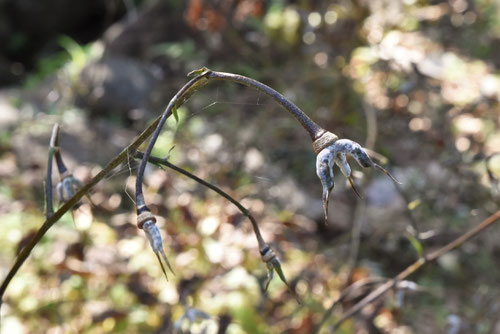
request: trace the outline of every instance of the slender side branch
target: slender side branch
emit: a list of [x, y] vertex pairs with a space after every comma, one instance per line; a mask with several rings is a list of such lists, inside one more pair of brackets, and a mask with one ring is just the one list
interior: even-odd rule
[[477, 226], [471, 229], [456, 239], [439, 249], [429, 254], [424, 258], [419, 259], [389, 281], [381, 285], [352, 307], [334, 324], [334, 329], [338, 329], [343, 322], [363, 309], [364, 307], [378, 299], [391, 289], [400, 281], [405, 279], [412, 274], [420, 269], [425, 264], [428, 262], [434, 261], [443, 255], [460, 246], [473, 237], [495, 222], [500, 219], [500, 211], [498, 211], [486, 219]]
[[149, 211], [145, 203], [144, 199], [142, 186], [144, 173], [147, 162], [151, 154], [153, 148], [166, 121], [170, 115], [190, 97], [195, 91], [203, 86], [207, 83], [206, 78], [210, 71], [206, 69], [192, 79], [181, 88], [170, 101], [167, 107], [160, 117], [160, 119], [149, 143], [140, 165], [137, 176], [136, 183], [136, 203], [138, 215], [145, 211]]
[[[167, 160], [152, 156], [150, 156], [148, 161], [155, 164], [163, 165], [169, 168], [194, 180], [198, 183], [212, 190], [229, 201], [237, 207], [244, 216], [248, 217], [248, 218], [252, 224], [259, 246], [259, 249], [263, 248], [266, 245], [262, 236], [256, 220], [250, 212], [242, 204], [218, 187], [175, 165], [171, 163]], [[137, 151], [134, 155], [136, 158], [141, 159], [144, 157], [144, 152]]]
[[128, 152], [135, 151], [153, 132], [159, 122], [160, 118], [158, 117], [149, 127], [144, 130], [134, 142], [125, 148], [94, 177], [77, 192], [52, 215], [44, 222], [31, 241], [22, 249], [9, 272], [0, 286], [0, 301], [2, 301], [5, 292], [10, 282], [24, 262], [29, 256], [32, 250], [50, 228], [85, 195], [89, 193], [94, 186], [107, 176], [118, 166], [127, 159]]
[[333, 311], [337, 305], [346, 299], [350, 294], [363, 287], [370, 285], [378, 284], [387, 280], [386, 278], [378, 277], [367, 277], [367, 278], [356, 281], [344, 289], [342, 291], [339, 297], [334, 301], [330, 307], [324, 314], [320, 322], [314, 327], [313, 334], [318, 333], [321, 328], [328, 319], [333, 313]]
[[61, 178], [62, 180], [66, 175], [67, 177], [67, 168], [63, 161], [60, 148], [59, 145], [59, 124], [56, 123], [53, 128], [52, 137], [51, 136], [50, 146], [54, 148], [54, 155], [56, 162], [57, 167]]
[[[326, 147], [336, 141], [338, 137], [332, 133], [326, 131], [320, 127], [308, 117], [305, 113], [279, 93], [273, 89], [257, 81], [241, 75], [212, 71], [206, 68], [202, 68], [194, 71], [188, 74], [189, 78], [195, 76], [179, 90], [170, 101], [167, 107], [162, 114], [159, 122], [154, 132], [140, 163], [136, 181], [136, 198], [137, 222], [139, 228], [143, 227], [145, 223], [150, 222], [154, 224], [157, 220], [151, 213], [145, 202], [142, 186], [145, 168], [150, 157], [153, 148], [166, 121], [173, 114], [177, 118], [176, 110], [199, 89], [208, 83], [209, 79], [215, 79], [231, 81], [245, 85], [258, 90], [270, 96], [286, 110], [293, 115], [310, 135], [315, 152], [318, 153]], [[272, 277], [273, 272], [276, 271], [282, 280], [288, 285], [281, 268], [281, 266], [278, 258], [269, 246], [262, 243], [266, 246], [260, 249], [261, 256], [266, 263], [269, 271], [268, 283]], [[255, 220], [249, 217], [255, 230], [256, 224]]]

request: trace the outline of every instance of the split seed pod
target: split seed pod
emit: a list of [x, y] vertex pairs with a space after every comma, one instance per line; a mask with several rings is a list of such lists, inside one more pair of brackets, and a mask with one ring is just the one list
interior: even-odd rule
[[138, 216], [138, 220], [137, 224], [140, 229], [143, 229], [158, 260], [161, 266], [163, 272], [168, 282], [168, 278], [162, 259], [163, 259], [170, 271], [175, 275], [175, 273], [170, 264], [164, 250], [162, 238], [159, 230], [156, 224], [156, 218], [148, 211], [144, 211]]
[[328, 201], [330, 193], [334, 186], [333, 173], [333, 167], [335, 163], [338, 166], [343, 174], [349, 181], [353, 189], [360, 198], [361, 196], [354, 185], [351, 169], [347, 161], [347, 156], [353, 157], [359, 165], [365, 168], [372, 167], [376, 168], [382, 171], [395, 182], [401, 184], [388, 171], [379, 165], [373, 162], [364, 149], [356, 142], [346, 139], [339, 139], [326, 147], [318, 153], [316, 163], [316, 172], [323, 186], [323, 193], [322, 198], [325, 221], [327, 224], [328, 210]]
[[264, 245], [260, 251], [263, 262], [265, 262], [268, 270], [266, 282], [264, 287], [264, 291], [267, 291], [270, 283], [274, 276], [274, 271], [276, 271], [281, 280], [284, 282], [288, 289], [292, 294], [300, 305], [301, 301], [297, 294], [293, 291], [289, 285], [287, 280], [281, 267], [281, 264], [279, 259], [275, 253], [269, 245]]
[[67, 174], [62, 177], [60, 182], [56, 185], [56, 190], [58, 197], [60, 203], [63, 203], [69, 200], [82, 186], [82, 182], [71, 175], [67, 173]]

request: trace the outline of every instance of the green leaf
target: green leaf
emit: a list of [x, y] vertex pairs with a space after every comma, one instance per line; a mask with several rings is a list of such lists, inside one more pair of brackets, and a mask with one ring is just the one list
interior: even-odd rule
[[202, 74], [207, 71], [208, 71], [208, 68], [204, 67], [201, 68], [196, 70], [194, 70], [192, 71], [187, 74], [187, 77], [191, 78]]
[[417, 200], [414, 200], [408, 204], [408, 208], [411, 212], [412, 211], [418, 207], [421, 203], [421, 200], [419, 199], [415, 199]]
[[419, 257], [423, 257], [424, 255], [423, 247], [420, 241], [412, 235], [407, 235], [408, 239], [412, 245], [415, 250], [416, 250]]
[[179, 123], [179, 117], [177, 112], [177, 108], [175, 105], [172, 110], [172, 112], [176, 121], [176, 123]]

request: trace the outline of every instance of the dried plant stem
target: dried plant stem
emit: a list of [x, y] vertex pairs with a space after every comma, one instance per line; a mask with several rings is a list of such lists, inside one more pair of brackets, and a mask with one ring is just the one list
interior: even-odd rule
[[324, 324], [331, 316], [336, 306], [343, 301], [352, 293], [359, 289], [364, 287], [370, 285], [378, 284], [387, 280], [386, 278], [378, 277], [366, 277], [368, 278], [361, 279], [353, 283], [344, 289], [343, 289], [341, 294], [332, 304], [329, 308], [324, 314], [321, 320], [315, 327], [312, 334], [316, 334], [321, 328]]
[[45, 192], [46, 202], [46, 219], [48, 219], [52, 216], [53, 212], [53, 208], [52, 177], [52, 170], [54, 154], [58, 150], [57, 143], [59, 125], [56, 123], [53, 127], [49, 147], [48, 159], [47, 168], [47, 176]]
[[[429, 254], [425, 257], [420, 258], [392, 279], [383, 284], [373, 291], [343, 314], [341, 318], [334, 324], [333, 328], [338, 329], [343, 322], [360, 311], [366, 306], [381, 297], [396, 285], [399, 281], [403, 280], [420, 269], [426, 263], [434, 261], [443, 255], [458, 247], [476, 235], [495, 222], [500, 219], [500, 211], [497, 211], [478, 225], [451, 242], [439, 249]], [[327, 319], [323, 319], [315, 332], [319, 332], [321, 326], [325, 321]]]
[[[273, 276], [274, 271], [276, 271], [279, 277], [285, 284], [290, 292], [299, 304], [302, 303], [300, 298], [290, 286], [282, 270], [280, 261], [268, 244], [265, 243], [256, 220], [250, 212], [242, 204], [218, 187], [177, 166], [169, 162], [168, 160], [150, 156], [148, 161], [152, 163], [165, 166], [194, 180], [204, 186], [212, 190], [229, 201], [237, 207], [243, 215], [249, 219], [252, 225], [258, 244], [262, 259], [266, 264], [268, 268], [268, 282], [265, 289], [266, 291], [269, 283]], [[135, 158], [144, 159], [144, 152], [137, 151], [134, 155]]]
[[54, 213], [48, 218], [45, 221], [35, 235], [26, 246], [22, 249], [9, 272], [0, 286], [0, 302], [2, 301], [6, 290], [10, 282], [19, 269], [29, 256], [32, 250], [50, 228], [84, 196], [88, 194], [94, 186], [109, 175], [118, 166], [127, 159], [128, 152], [135, 151], [153, 132], [159, 122], [160, 118], [157, 118], [153, 123], [144, 130], [135, 141], [125, 148], [95, 176], [86, 184], [71, 198], [66, 202]]
[[[171, 163], [166, 159], [162, 159], [154, 156], [150, 156], [148, 160], [149, 162], [165, 166], [171, 169], [192, 179], [198, 183], [212, 190], [229, 201], [233, 204], [239, 209], [241, 213], [249, 219], [251, 223], [256, 237], [259, 245], [260, 250], [265, 244], [264, 240], [262, 236], [256, 220], [250, 212], [238, 201], [218, 187], [177, 166]], [[141, 159], [144, 157], [144, 152], [137, 151], [134, 155], [136, 158]]]
[[271, 97], [287, 111], [294, 116], [308, 133], [313, 142], [324, 134], [325, 130], [318, 125], [313, 121], [299, 108], [275, 90], [264, 84], [258, 81], [241, 75], [222, 72], [210, 71], [207, 76], [208, 79], [213, 79], [229, 81], [242, 84], [255, 89]]

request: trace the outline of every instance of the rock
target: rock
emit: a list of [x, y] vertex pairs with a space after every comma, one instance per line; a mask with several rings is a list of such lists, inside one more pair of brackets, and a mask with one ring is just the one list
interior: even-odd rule
[[176, 5], [167, 1], [156, 1], [147, 6], [143, 6], [136, 16], [124, 19], [111, 26], [104, 34], [103, 40], [105, 45], [106, 51], [115, 54], [119, 54], [138, 59], [146, 59], [150, 58], [150, 51], [152, 47], [158, 44], [168, 42], [182, 40], [189, 34], [189, 29], [184, 22], [183, 15], [179, 15], [180, 11], [175, 9]]
[[147, 109], [151, 102], [152, 94], [154, 91], [158, 81], [151, 67], [132, 59], [119, 56], [112, 56], [108, 55], [102, 59], [88, 64], [82, 71], [79, 82], [77, 86], [77, 104], [89, 110], [92, 115], [108, 115], [113, 113], [121, 115], [127, 115], [131, 110], [138, 109]]

